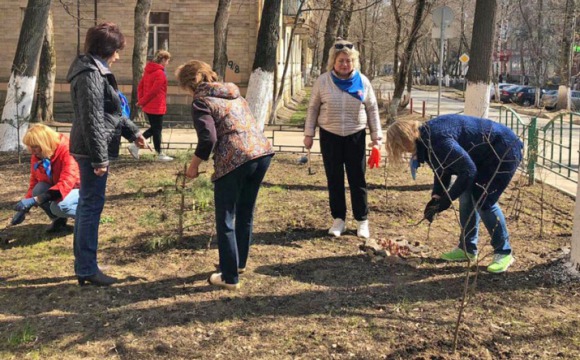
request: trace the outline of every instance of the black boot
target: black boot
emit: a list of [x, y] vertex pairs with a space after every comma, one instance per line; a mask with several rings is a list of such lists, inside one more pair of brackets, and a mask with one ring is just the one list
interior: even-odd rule
[[108, 276], [103, 273], [99, 269], [96, 274], [89, 276], [77, 276], [78, 282], [80, 286], [84, 286], [87, 282], [90, 284], [97, 286], [109, 286], [117, 282], [119, 279], [109, 276]]
[[46, 230], [46, 233], [57, 233], [66, 230], [67, 228], [66, 223], [67, 225], [67, 218], [58, 218], [54, 220], [53, 220]]

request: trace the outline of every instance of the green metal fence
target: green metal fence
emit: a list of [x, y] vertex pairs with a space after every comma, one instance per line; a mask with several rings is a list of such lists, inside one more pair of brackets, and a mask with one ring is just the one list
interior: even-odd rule
[[[580, 162], [580, 156], [578, 150], [580, 139], [580, 128], [574, 122], [580, 122], [580, 113], [572, 112], [560, 114], [549, 120], [547, 124], [539, 127], [536, 132], [537, 136], [537, 159], [536, 166], [577, 183], [578, 173], [578, 166]], [[537, 123], [537, 118], [533, 118], [532, 122]]]
[[578, 151], [580, 141], [580, 127], [574, 124], [575, 121], [580, 123], [580, 113], [571, 112], [559, 114], [551, 119], [544, 125], [540, 125], [537, 117], [533, 117], [526, 124], [514, 110], [506, 106], [501, 106], [499, 122], [511, 128], [524, 142], [525, 154], [522, 167], [528, 174], [530, 183], [534, 182], [537, 167], [577, 183], [580, 155]]

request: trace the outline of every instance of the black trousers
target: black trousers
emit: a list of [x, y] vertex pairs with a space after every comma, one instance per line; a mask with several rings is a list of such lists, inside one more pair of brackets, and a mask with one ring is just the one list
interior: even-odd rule
[[366, 152], [365, 145], [366, 133], [364, 129], [357, 133], [347, 136], [339, 136], [331, 133], [320, 128], [320, 144], [327, 180], [327, 184], [329, 192], [329, 201], [332, 217], [346, 219], [346, 201], [344, 175], [345, 169], [350, 188], [352, 207], [354, 218], [358, 221], [366, 220], [368, 215], [367, 186], [365, 177], [366, 169]]
[[144, 138], [149, 139], [147, 138], [153, 137], [153, 141], [154, 147], [157, 153], [161, 153], [161, 143], [162, 135], [163, 119], [163, 115], [151, 114], [146, 113], [148, 120], [150, 124], [150, 128], [146, 130], [143, 134]]

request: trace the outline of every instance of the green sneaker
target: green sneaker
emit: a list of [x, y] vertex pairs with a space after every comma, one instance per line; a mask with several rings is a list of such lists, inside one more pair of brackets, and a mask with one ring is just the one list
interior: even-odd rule
[[513, 263], [515, 259], [511, 254], [505, 255], [499, 254], [495, 254], [492, 263], [487, 267], [487, 271], [490, 273], [502, 273], [506, 271]]
[[477, 255], [475, 254], [465, 253], [463, 249], [457, 248], [449, 252], [445, 253], [443, 253], [440, 258], [443, 260], [452, 262], [457, 261], [466, 261], [470, 260], [473, 262], [477, 260]]

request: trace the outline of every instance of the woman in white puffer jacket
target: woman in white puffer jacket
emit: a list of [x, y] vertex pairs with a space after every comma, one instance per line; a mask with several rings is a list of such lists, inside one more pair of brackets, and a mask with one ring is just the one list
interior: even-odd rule
[[316, 127], [320, 126], [320, 144], [328, 185], [331, 214], [334, 220], [328, 234], [338, 237], [346, 230], [346, 202], [344, 176], [345, 168], [350, 189], [353, 214], [357, 224], [357, 236], [366, 238], [370, 236], [368, 217], [367, 186], [365, 178], [366, 164], [366, 128], [368, 124], [371, 134], [372, 146], [380, 149], [382, 137], [382, 133], [377, 102], [371, 83], [359, 70], [359, 54], [353, 43], [339, 39], [330, 50], [327, 71], [318, 78], [313, 87], [304, 132], [304, 145], [309, 150], [312, 146]]

